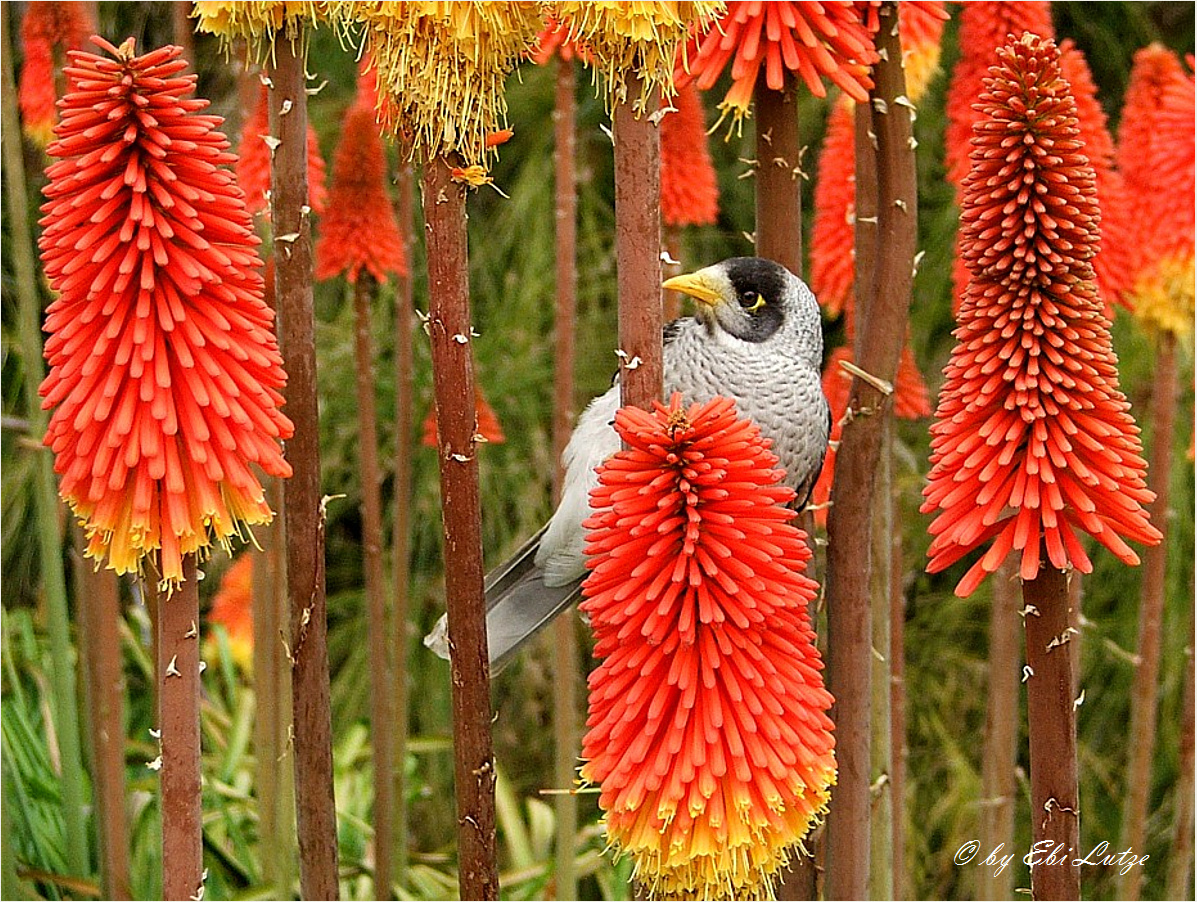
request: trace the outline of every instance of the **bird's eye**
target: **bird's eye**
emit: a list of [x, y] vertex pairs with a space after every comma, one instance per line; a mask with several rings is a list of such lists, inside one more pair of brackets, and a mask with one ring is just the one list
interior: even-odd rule
[[751, 313], [757, 311], [766, 304], [764, 298], [755, 291], [750, 290], [743, 293], [740, 297], [740, 302], [742, 306], [746, 311]]

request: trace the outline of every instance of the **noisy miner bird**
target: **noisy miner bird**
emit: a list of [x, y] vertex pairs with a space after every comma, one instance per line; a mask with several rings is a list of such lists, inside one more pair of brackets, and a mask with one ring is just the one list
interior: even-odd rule
[[[697, 315], [673, 321], [664, 327], [664, 397], [680, 391], [686, 403], [706, 402], [716, 395], [733, 398], [740, 414], [756, 423], [784, 468], [786, 484], [795, 490], [798, 509], [805, 504], [822, 468], [830, 431], [830, 409], [821, 387], [822, 338], [819, 308], [809, 286], [783, 266], [762, 258], [738, 257], [665, 281], [663, 287], [690, 295], [697, 303]], [[548, 523], [509, 560], [488, 575], [485, 582], [488, 644], [492, 671], [497, 672], [528, 639], [581, 596], [581, 584], [586, 574], [584, 520], [590, 515], [589, 494], [598, 483], [596, 468], [621, 448], [613, 423], [620, 401], [618, 377], [611, 389], [591, 402], [580, 417], [562, 458], [566, 469], [560, 504]], [[445, 616], [423, 641], [442, 658], [449, 658]]]

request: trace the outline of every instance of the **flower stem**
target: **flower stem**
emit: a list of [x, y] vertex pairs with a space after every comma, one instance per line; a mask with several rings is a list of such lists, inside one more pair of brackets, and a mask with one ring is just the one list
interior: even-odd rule
[[198, 580], [194, 555], [188, 555], [183, 562], [183, 582], [170, 596], [159, 593], [159, 639], [157, 660], [158, 714], [161, 748], [160, 784], [162, 828], [162, 893], [164, 899], [185, 900], [202, 895], [203, 871], [200, 709], [199, 607]]
[[[637, 117], [630, 102], [617, 103], [613, 111], [616, 254], [619, 316], [619, 347], [627, 356], [621, 358], [621, 405], [651, 409], [651, 401], [660, 399], [663, 389], [659, 174], [659, 131], [649, 118], [658, 106], [655, 92], [642, 115]], [[640, 96], [639, 77], [628, 76], [628, 97]]]
[[359, 433], [358, 437], [361, 475], [364, 572], [369, 626], [371, 723], [375, 797], [374, 802], [375, 862], [374, 887], [377, 900], [390, 898], [393, 881], [394, 751], [394, 718], [391, 667], [389, 656], [391, 634], [382, 551], [383, 538], [379, 463], [370, 312], [376, 289], [375, 281], [367, 272], [360, 273], [354, 288], [356, 383]]
[[[1018, 615], [1019, 597], [1015, 584], [1018, 569], [1012, 556], [1000, 565], [994, 576], [989, 632], [988, 685], [982, 766], [981, 847], [988, 850], [1000, 847], [1011, 851], [1015, 846], [1014, 834], [1019, 723], [1019, 666], [1021, 662], [1021, 623]], [[1012, 898], [1014, 889], [1012, 869], [980, 868], [977, 897], [993, 899]]]
[[[52, 670], [54, 724], [59, 743], [62, 810], [65, 828], [65, 863], [70, 873], [80, 877], [90, 873], [85, 804], [85, 792], [76, 686], [75, 658], [70, 639], [70, 618], [64, 574], [58, 500], [52, 457], [47, 449], [36, 453], [34, 500], [41, 581], [46, 603]], [[12, 64], [13, 57], [8, 33], [10, 6], [2, 14], [4, 59], [2, 100], [3, 118], [3, 170], [11, 239], [11, 250], [19, 297], [19, 344], [26, 409], [31, 434], [39, 439], [46, 431], [46, 414], [42, 411], [38, 388], [44, 376], [41, 330], [41, 303], [38, 290], [31, 230], [28, 218], [28, 198]]]
[[[1035, 579], [1023, 582], [1024, 628], [1026, 646], [1028, 731], [1030, 750], [1032, 850], [1040, 850], [1037, 863], [1031, 865], [1032, 897], [1036, 899], [1080, 899], [1080, 868], [1070, 866], [1071, 859], [1080, 855], [1078, 764], [1076, 738], [1076, 713], [1072, 656], [1067, 646], [1071, 624], [1066, 573], [1048, 565], [1040, 569]], [[1060, 865], [1061, 855], [1070, 864]]]
[[[409, 657], [413, 631], [409, 626], [410, 591], [410, 505], [412, 482], [412, 411], [414, 391], [412, 345], [413, 330], [412, 277], [410, 272], [398, 277], [395, 300], [396, 360], [396, 405], [395, 420], [396, 442], [394, 485], [395, 507], [393, 526], [393, 612], [397, 658], [394, 671], [394, 702], [397, 720], [394, 767], [396, 811], [395, 820], [396, 872], [402, 881], [407, 871], [407, 833], [408, 811], [405, 773], [409, 730]], [[413, 177], [411, 165], [404, 164], [399, 172], [396, 217], [405, 246], [405, 260], [412, 261]]]
[[479, 476], [476, 440], [475, 385], [471, 342], [465, 185], [451, 179], [451, 162], [439, 157], [424, 168], [423, 189], [431, 305], [429, 315], [443, 516], [446, 596], [451, 656], [460, 893], [463, 899], [486, 900], [498, 898], [495, 798], [495, 772], [490, 727], [489, 668], [486, 637]]
[[755, 197], [756, 203], [755, 246], [758, 256], [774, 260], [798, 275], [802, 274], [802, 253], [800, 148], [795, 81], [794, 76], [787, 72], [783, 89], [779, 91], [769, 89], [759, 82], [754, 97], [756, 116], [756, 150]]
[[1167, 868], [1165, 897], [1179, 899], [1190, 893], [1194, 856], [1194, 747], [1195, 743], [1194, 652], [1194, 627], [1193, 610], [1191, 606], [1188, 610], [1188, 638], [1185, 650], [1184, 685], [1181, 709], [1183, 713], [1179, 738], [1180, 748], [1177, 780], [1174, 792], [1175, 804], [1172, 845]]
[[270, 99], [270, 131], [280, 141], [273, 156], [271, 197], [277, 302], [280, 322], [280, 342], [288, 375], [287, 411], [295, 425], [295, 434], [285, 445], [294, 475], [283, 485], [290, 619], [296, 811], [300, 859], [301, 894], [305, 899], [339, 899], [337, 832], [333, 781], [325, 571], [324, 511], [320, 488], [319, 438], [312, 279], [313, 263], [310, 223], [307, 213], [307, 114], [302, 42], [281, 37], [274, 43]]
[[[1165, 535], [1159, 543], [1146, 548], [1143, 555], [1143, 572], [1135, 666], [1130, 709], [1129, 756], [1126, 778], [1126, 798], [1119, 849], [1129, 848], [1141, 855], [1145, 845], [1147, 810], [1152, 782], [1152, 765], [1155, 748], [1162, 632], [1166, 590], [1169, 492], [1178, 382], [1176, 340], [1171, 332], [1163, 332], [1158, 341], [1154, 382], [1152, 448], [1149, 470], [1150, 487], [1157, 495], [1149, 507], [1150, 518]], [[1134, 902], [1140, 898], [1144, 868], [1129, 868], [1119, 879], [1119, 897]]]
[[[869, 597], [871, 567], [870, 536], [875, 480], [886, 420], [893, 407], [877, 388], [856, 377], [852, 385], [848, 408], [854, 415], [845, 425], [838, 454], [828, 529], [827, 593], [828, 601], [829, 688], [835, 697], [838, 773], [836, 793], [827, 821], [828, 899], [867, 898], [870, 855], [870, 724], [872, 625]], [[876, 39], [882, 59], [873, 70], [875, 103], [869, 103], [870, 129], [877, 137], [877, 231], [871, 272], [857, 272], [857, 363], [863, 370], [892, 383], [897, 369], [909, 307], [916, 236], [916, 180], [910, 111], [894, 103], [905, 91], [895, 3], [887, 2], [880, 7], [881, 26]], [[857, 234], [857, 254], [868, 254], [868, 243]], [[857, 144], [857, 166], [869, 155]]]
[[[558, 58], [554, 115], [555, 131], [556, 302], [553, 442], [554, 454], [554, 496], [559, 501], [564, 475], [562, 456], [571, 432], [573, 406], [576, 314], [576, 282], [577, 206], [575, 165], [576, 125], [575, 74], [573, 61]], [[577, 686], [580, 680], [575, 616], [557, 617], [552, 630], [554, 690], [555, 785], [559, 790], [571, 787], [575, 781], [578, 746]], [[577, 896], [576, 865], [577, 797], [567, 792], [555, 796], [556, 826], [556, 898], [571, 899]]]
[[[92, 561], [76, 555], [75, 576], [80, 596], [88, 601], [78, 607], [80, 641], [86, 669], [84, 692], [93, 765], [97, 832], [99, 841], [101, 885], [107, 899], [131, 899], [129, 838], [125, 802], [125, 739], [123, 709], [123, 667], [120, 627], [120, 592], [117, 576], [110, 570], [97, 570]], [[77, 528], [78, 547], [83, 548], [82, 531]]]

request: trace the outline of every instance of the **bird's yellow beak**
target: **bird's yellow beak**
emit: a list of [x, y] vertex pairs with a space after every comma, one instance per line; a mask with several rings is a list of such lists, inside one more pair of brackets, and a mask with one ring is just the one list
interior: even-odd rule
[[707, 307], [714, 307], [725, 303], [727, 299], [721, 286], [711, 278], [704, 269], [697, 272], [676, 276], [665, 281], [662, 285], [663, 289], [679, 291], [693, 298], [701, 304]]

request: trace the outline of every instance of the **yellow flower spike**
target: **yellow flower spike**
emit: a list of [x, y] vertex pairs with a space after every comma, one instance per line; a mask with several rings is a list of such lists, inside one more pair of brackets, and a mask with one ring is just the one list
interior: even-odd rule
[[400, 2], [373, 2], [346, 4], [336, 12], [364, 26], [366, 49], [376, 66], [381, 103], [380, 112], [385, 122], [403, 138], [413, 157], [432, 158], [457, 153], [464, 159], [463, 173], [473, 173], [472, 167], [480, 167], [484, 174], [469, 176], [470, 184], [479, 184], [484, 175], [489, 137], [503, 128], [506, 116], [504, 80], [533, 46], [542, 24], [540, 4], [533, 2], [490, 3]]
[[[602, 73], [606, 87], [605, 102], [609, 109], [616, 103], [630, 100], [638, 114], [642, 112], [653, 89], [659, 89], [663, 95], [673, 95], [673, 69], [677, 51], [695, 29], [701, 29], [723, 12], [725, 5], [721, 0], [675, 0], [671, 2], [619, 2], [615, 0], [598, 0], [591, 2], [565, 0], [548, 4], [553, 16], [569, 25], [569, 41], [586, 48], [595, 71]], [[627, 75], [629, 71], [638, 74], [641, 80], [641, 93], [636, 98], [628, 98]]]

